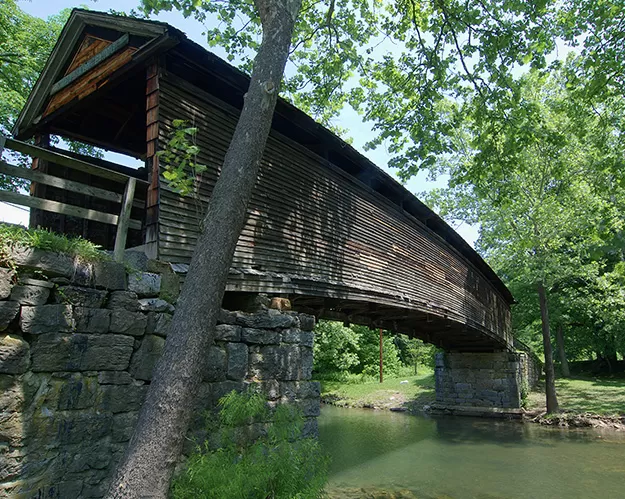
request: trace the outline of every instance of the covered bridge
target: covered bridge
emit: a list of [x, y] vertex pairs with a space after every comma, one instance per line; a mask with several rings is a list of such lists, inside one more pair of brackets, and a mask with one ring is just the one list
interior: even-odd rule
[[[510, 328], [511, 293], [481, 257], [439, 217], [400, 184], [335, 135], [283, 99], [279, 99], [247, 222], [238, 242], [227, 290], [231, 292], [261, 293], [289, 297], [295, 309], [328, 318], [379, 327], [421, 338], [451, 352], [504, 352], [513, 349]], [[190, 261], [204, 211], [236, 123], [249, 80], [247, 76], [192, 41], [169, 24], [74, 9], [13, 131], [17, 140], [34, 139], [40, 147], [49, 148], [49, 134], [84, 142], [142, 159], [146, 167], [134, 170], [76, 155], [72, 156], [138, 180], [127, 246], [142, 246], [149, 256], [177, 264], [180, 270]], [[170, 139], [174, 120], [186, 120], [198, 129], [199, 162], [209, 167], [198, 179], [199, 199], [179, 196], [164, 179], [163, 158], [156, 155]], [[123, 185], [40, 158], [32, 167], [67, 180], [79, 177], [97, 189], [107, 182], [111, 190], [119, 189], [118, 197], [104, 200], [49, 185], [33, 184], [31, 195], [91, 209], [119, 211]], [[110, 249], [114, 246], [114, 227], [104, 222], [35, 209], [32, 224], [84, 236]]]

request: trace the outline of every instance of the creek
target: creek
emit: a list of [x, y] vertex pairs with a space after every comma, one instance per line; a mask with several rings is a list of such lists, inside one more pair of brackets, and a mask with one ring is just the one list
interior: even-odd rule
[[625, 432], [587, 429], [561, 429], [520, 422], [458, 417], [423, 417], [391, 412], [360, 409], [345, 409], [324, 405], [318, 422], [321, 445], [332, 459], [328, 489], [330, 497], [350, 499], [364, 498], [473, 499], [555, 499], [559, 498], [574, 499], [625, 499]]

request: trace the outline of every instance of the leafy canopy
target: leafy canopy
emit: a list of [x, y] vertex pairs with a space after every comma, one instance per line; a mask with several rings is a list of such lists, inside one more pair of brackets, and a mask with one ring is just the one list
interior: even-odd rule
[[[472, 92], [480, 95], [485, 106], [509, 97], [507, 89], [513, 86], [510, 70], [525, 63], [539, 68], [546, 65], [545, 55], [555, 48], [551, 29], [555, 9], [548, 1], [526, 2], [506, 0], [428, 1], [304, 0], [295, 31], [283, 91], [296, 105], [328, 126], [347, 103], [371, 122], [377, 135], [368, 146], [374, 147], [384, 143], [395, 157], [391, 162], [392, 166], [428, 167], [434, 164], [436, 156], [452, 150], [453, 144], [447, 137], [462, 119], [461, 104]], [[230, 59], [249, 72], [261, 35], [261, 26], [253, 2], [242, 0], [219, 2], [188, 0], [142, 0], [144, 12], [151, 13], [175, 9], [202, 22], [213, 20], [218, 24], [206, 31], [208, 44], [222, 46]], [[444, 104], [450, 98], [459, 104], [449, 107]]]
[[542, 281], [549, 290], [552, 319], [555, 323], [584, 330], [586, 352], [590, 347], [602, 352], [606, 345], [621, 342], [616, 332], [622, 325], [622, 314], [609, 311], [624, 299], [620, 270], [623, 260], [624, 225], [623, 218], [623, 135], [621, 131], [625, 108], [621, 96], [615, 96], [600, 103], [577, 98], [566, 77], [576, 59], [572, 59], [552, 75], [535, 69], [521, 78], [518, 102], [498, 117], [495, 113], [476, 113], [455, 136], [460, 153], [440, 164], [440, 171], [451, 175], [450, 187], [432, 192], [427, 200], [449, 218], [481, 225], [478, 248], [510, 288], [519, 303], [513, 309], [514, 330], [525, 340], [535, 344], [540, 323], [535, 284]]

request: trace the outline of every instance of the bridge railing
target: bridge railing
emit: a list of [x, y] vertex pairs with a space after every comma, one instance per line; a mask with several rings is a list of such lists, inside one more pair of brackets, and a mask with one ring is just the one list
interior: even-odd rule
[[[134, 199], [136, 184], [149, 184], [143, 180], [78, 159], [71, 156], [0, 135], [0, 174], [15, 178], [22, 179], [84, 195], [88, 198], [96, 198], [119, 204], [121, 208], [118, 213], [109, 213], [61, 202], [5, 190], [0, 190], [0, 201], [84, 219], [100, 222], [117, 226], [114, 249], [114, 256], [117, 261], [122, 261], [129, 229], [142, 230], [142, 220], [131, 219], [131, 208], [139, 205]], [[5, 149], [17, 152], [61, 166], [124, 185], [123, 194], [36, 170], [17, 166], [1, 159]]]

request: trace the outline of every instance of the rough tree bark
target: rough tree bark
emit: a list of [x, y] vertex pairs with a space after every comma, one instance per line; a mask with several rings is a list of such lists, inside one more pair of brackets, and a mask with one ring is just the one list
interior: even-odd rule
[[559, 324], [556, 329], [556, 340], [559, 358], [561, 363], [562, 377], [569, 377], [571, 376], [568, 362], [564, 345], [564, 338], [562, 329], [562, 325]]
[[173, 470], [179, 456], [194, 407], [194, 398], [200, 383], [208, 350], [211, 345], [229, 271], [237, 241], [247, 217], [247, 206], [256, 182], [261, 158], [270, 129], [274, 110], [289, 51], [294, 26], [302, 0], [255, 0], [263, 28], [263, 39], [254, 63], [254, 68], [242, 111], [209, 204], [203, 230], [198, 240], [162, 356], [157, 366], [133, 436], [117, 470], [107, 494], [107, 498], [166, 498]]
[[543, 282], [539, 282], [537, 286], [538, 288], [539, 301], [541, 316], [545, 362], [544, 366], [546, 382], [546, 408], [548, 414], [558, 412], [559, 408], [555, 387], [555, 377], [553, 357], [550, 334], [549, 320], [546, 293]]

